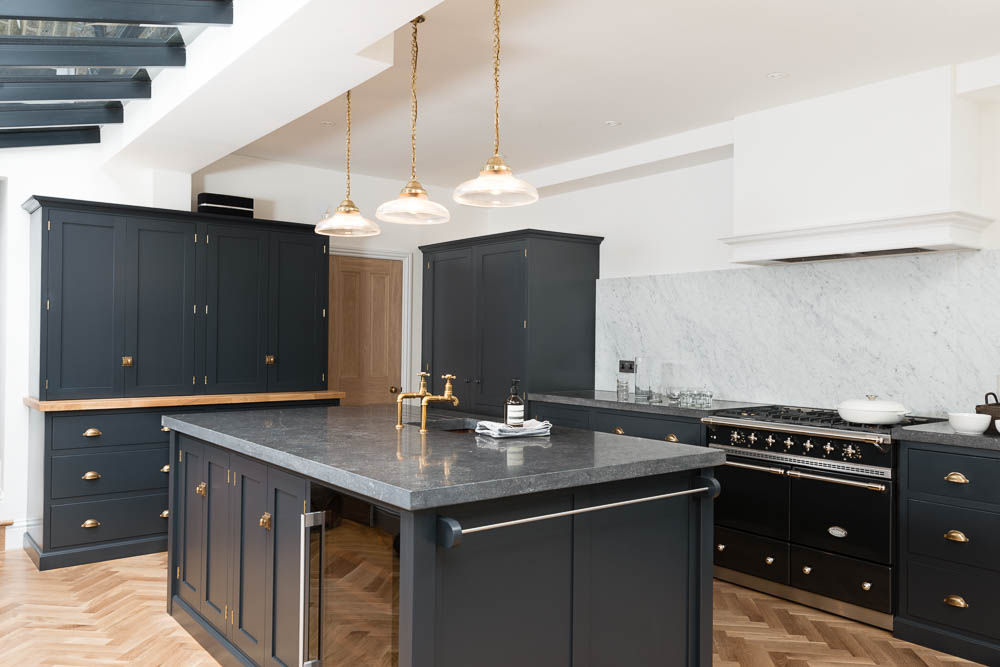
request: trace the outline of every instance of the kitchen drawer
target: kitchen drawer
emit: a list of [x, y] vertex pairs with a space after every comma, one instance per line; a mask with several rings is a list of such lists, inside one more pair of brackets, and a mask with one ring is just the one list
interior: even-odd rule
[[788, 584], [789, 570], [789, 547], [787, 543], [716, 526], [715, 533], [714, 561], [715, 565], [784, 584]]
[[[909, 615], [994, 639], [1000, 639], [1000, 574], [977, 569], [931, 565], [911, 560], [908, 566], [907, 601]], [[969, 606], [964, 608], [947, 604], [946, 599], [962, 601]]]
[[[166, 533], [167, 519], [159, 515], [168, 508], [168, 498], [166, 492], [127, 498], [66, 504], [53, 504], [50, 509], [51, 517], [50, 527], [51, 531], [50, 546], [55, 548]], [[96, 520], [101, 525], [85, 529], [82, 524], [89, 520]]]
[[[1000, 460], [983, 457], [939, 452], [910, 448], [908, 452], [909, 482], [909, 491], [933, 494], [948, 498], [996, 504], [1000, 505]], [[968, 483], [959, 483], [945, 480], [949, 476], [956, 479], [956, 475], [961, 475]]]
[[530, 415], [536, 419], [549, 421], [555, 426], [561, 426], [589, 430], [591, 429], [591, 411], [587, 408], [582, 408], [538, 402], [533, 402], [530, 407]]
[[910, 499], [907, 504], [908, 516], [907, 525], [908, 552], [920, 554], [967, 565], [1000, 570], [1000, 514]]
[[856, 559], [792, 545], [790, 555], [790, 585], [820, 595], [886, 613], [892, 613], [892, 568]]
[[[104, 413], [52, 416], [52, 450], [135, 444], [160, 443], [168, 443], [169, 433], [161, 430], [161, 412]], [[90, 429], [96, 429], [95, 435], [89, 437], [84, 434]]]
[[722, 490], [715, 502], [715, 524], [779, 540], [787, 541], [789, 537], [789, 508], [790, 481], [788, 477], [774, 473], [785, 471], [786, 467], [757, 460], [738, 457], [727, 454], [726, 464], [715, 469], [715, 476]]
[[[91, 454], [52, 456], [51, 461], [51, 498], [58, 498], [166, 488], [169, 476], [161, 469], [168, 464], [169, 452], [166, 447], [139, 451], [123, 451]], [[93, 479], [83, 479], [86, 473], [98, 473], [100, 477]]]
[[659, 440], [674, 441], [687, 444], [700, 445], [702, 425], [698, 423], [685, 422], [659, 418], [609, 412], [598, 411], [593, 414], [593, 430]]

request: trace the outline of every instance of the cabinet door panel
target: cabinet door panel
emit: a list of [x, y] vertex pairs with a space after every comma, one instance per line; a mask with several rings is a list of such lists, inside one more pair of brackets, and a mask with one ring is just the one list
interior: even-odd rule
[[293, 665], [298, 663], [301, 641], [299, 623], [304, 611], [300, 606], [301, 567], [303, 556], [301, 546], [301, 520], [306, 499], [306, 485], [304, 479], [270, 468], [267, 472], [267, 510], [271, 515], [272, 529], [268, 530], [265, 581], [266, 589], [266, 604], [265, 665]]
[[120, 288], [125, 244], [124, 219], [106, 215], [54, 210], [50, 214], [48, 273], [48, 293], [42, 297], [49, 300], [46, 327], [46, 362], [41, 395], [50, 400], [72, 398], [93, 398], [121, 396], [123, 388], [121, 358], [123, 347], [124, 296]]
[[267, 232], [259, 229], [207, 224], [205, 252], [206, 258], [206, 368], [204, 388], [207, 393], [239, 393], [266, 391], [266, 377], [264, 359], [266, 342]]
[[437, 395], [443, 393], [444, 383], [440, 376], [447, 373], [456, 375], [455, 392], [462, 402], [461, 408], [470, 409], [475, 406], [474, 393], [475, 363], [475, 289], [473, 284], [472, 249], [465, 249], [438, 253], [429, 257], [431, 267], [425, 281], [425, 323], [424, 340], [430, 343], [429, 349], [430, 359], [425, 361], [431, 364], [430, 390]]
[[229, 454], [211, 447], [205, 447], [205, 480], [207, 484], [207, 495], [203, 500], [205, 511], [202, 593], [200, 608], [202, 616], [214, 625], [223, 634], [227, 634], [227, 617], [229, 598], [231, 552], [230, 535], [231, 516], [230, 512], [231, 498], [230, 487]]
[[483, 246], [476, 249], [474, 261], [478, 299], [477, 308], [479, 327], [477, 354], [477, 381], [474, 388], [476, 408], [499, 414], [508, 395], [512, 377], [527, 381], [523, 374], [527, 345], [527, 305], [524, 242]]
[[327, 258], [323, 251], [323, 245], [314, 234], [271, 232], [270, 237], [269, 306], [269, 329], [267, 353], [275, 356], [275, 363], [268, 366], [267, 391], [291, 391], [320, 389], [325, 387], [327, 326], [323, 313], [327, 306]]
[[128, 220], [126, 236], [126, 282], [125, 354], [134, 357], [133, 366], [125, 368], [125, 396], [180, 395], [194, 393], [194, 357], [195, 255], [194, 223], [132, 218]]
[[265, 571], [267, 547], [267, 530], [260, 525], [260, 519], [267, 510], [267, 469], [264, 465], [236, 456], [231, 456], [231, 466], [234, 478], [233, 565], [232, 571], [233, 613], [232, 641], [245, 654], [259, 664], [263, 662], [266, 615], [266, 600]]
[[184, 436], [179, 436], [178, 445], [180, 460], [177, 464], [179, 493], [177, 497], [179, 509], [179, 522], [177, 530], [180, 575], [178, 585], [178, 593], [193, 609], [200, 609], [201, 605], [203, 571], [204, 513], [203, 496], [197, 493], [197, 487], [204, 479], [205, 468], [204, 447], [201, 443]]

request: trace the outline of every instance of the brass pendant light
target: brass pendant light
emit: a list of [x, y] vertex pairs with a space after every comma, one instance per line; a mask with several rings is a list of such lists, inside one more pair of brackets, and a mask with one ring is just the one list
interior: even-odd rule
[[345, 181], [346, 187], [345, 198], [339, 205], [333, 215], [328, 209], [323, 217], [315, 226], [316, 233], [329, 236], [358, 238], [379, 235], [381, 231], [377, 224], [363, 217], [358, 208], [351, 199], [350, 163], [351, 151], [351, 90], [346, 93], [346, 175]]
[[488, 160], [477, 178], [462, 183], [454, 190], [453, 199], [460, 204], [481, 207], [512, 207], [534, 203], [538, 198], [537, 190], [525, 181], [515, 178], [499, 152], [499, 97], [500, 37], [500, 0], [494, 0], [493, 68], [494, 88], [494, 123], [495, 127], [493, 156]]
[[416, 128], [418, 113], [418, 107], [416, 87], [417, 78], [418, 44], [418, 25], [426, 19], [421, 15], [411, 21], [411, 111], [410, 118], [411, 122], [410, 149], [411, 154], [410, 179], [403, 188], [397, 198], [383, 203], [376, 211], [376, 217], [381, 221], [403, 224], [440, 224], [450, 221], [450, 213], [444, 206], [430, 200], [426, 191], [416, 178]]

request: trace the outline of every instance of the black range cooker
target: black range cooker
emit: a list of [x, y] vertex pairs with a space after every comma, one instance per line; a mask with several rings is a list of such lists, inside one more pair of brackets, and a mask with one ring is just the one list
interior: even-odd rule
[[[727, 464], [716, 471], [723, 490], [716, 503], [716, 535], [715, 560], [717, 577], [884, 628], [892, 628], [896, 452], [890, 435], [893, 427], [856, 424], [842, 420], [836, 411], [776, 405], [719, 412], [701, 420], [707, 427], [708, 445], [727, 452]], [[932, 419], [910, 418], [903, 425], [926, 423]]]

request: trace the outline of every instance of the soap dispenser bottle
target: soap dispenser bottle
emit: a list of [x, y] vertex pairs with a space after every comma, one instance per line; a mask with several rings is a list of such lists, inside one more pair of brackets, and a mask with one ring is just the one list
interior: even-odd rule
[[524, 401], [519, 394], [519, 379], [513, 379], [510, 394], [505, 402], [504, 409], [504, 422], [507, 426], [514, 427], [524, 427], [524, 412], [525, 408]]

